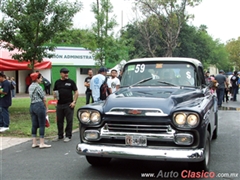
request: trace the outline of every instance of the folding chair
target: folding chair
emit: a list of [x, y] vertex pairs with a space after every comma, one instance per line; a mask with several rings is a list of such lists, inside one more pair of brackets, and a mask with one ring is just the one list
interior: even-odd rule
[[[58, 100], [49, 100], [47, 103], [47, 110], [48, 108], [47, 113], [56, 113], [56, 108]], [[50, 104], [51, 105], [55, 107], [55, 109], [49, 109]], [[56, 122], [57, 120], [57, 115], [56, 117]]]

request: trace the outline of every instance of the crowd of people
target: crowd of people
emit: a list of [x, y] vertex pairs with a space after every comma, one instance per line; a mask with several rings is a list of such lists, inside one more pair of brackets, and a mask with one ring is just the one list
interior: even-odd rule
[[239, 75], [238, 71], [234, 71], [232, 75], [227, 76], [223, 70], [220, 70], [218, 74], [216, 76], [212, 75], [211, 76], [208, 70], [205, 74], [205, 79], [208, 86], [209, 84], [210, 90], [211, 88], [212, 93], [216, 93], [218, 101], [218, 107], [221, 107], [223, 102], [224, 102], [228, 103], [230, 99], [232, 101], [237, 101], [237, 95], [239, 90], [240, 80], [240, 73]]
[[[98, 70], [98, 74], [97, 74], [93, 76], [93, 73], [91, 69], [88, 70], [88, 77], [86, 77], [84, 84], [86, 88], [86, 93], [85, 91], [86, 97], [86, 104], [89, 104], [91, 97], [91, 102], [97, 102], [102, 100], [105, 100], [105, 98], [103, 99], [101, 97], [101, 93], [106, 93], [106, 97], [111, 94], [115, 92], [119, 89], [120, 85], [121, 76], [122, 74], [120, 69], [120, 71], [119, 76], [117, 70], [113, 69], [112, 68], [111, 73], [109, 77], [107, 75], [108, 69], [104, 67], [102, 67]], [[105, 92], [101, 92], [101, 86], [105, 83], [106, 83], [107, 91]]]
[[[45, 129], [46, 117], [48, 112], [46, 98], [46, 94], [50, 94], [50, 89], [51, 83], [45, 78], [42, 75], [38, 70], [36, 72], [28, 74], [25, 80], [26, 86], [25, 93], [28, 93], [30, 98], [30, 112], [32, 124], [31, 128], [32, 140], [32, 148], [40, 147], [40, 149], [45, 148], [49, 148], [52, 146], [44, 142]], [[69, 70], [66, 68], [62, 68], [60, 71], [60, 79], [56, 80], [54, 84], [53, 91], [53, 95], [57, 102], [56, 112], [57, 120], [57, 128], [58, 132], [57, 137], [52, 141], [57, 141], [62, 140], [65, 142], [70, 142], [72, 135], [74, 108], [79, 95], [77, 86], [75, 82], [68, 77]], [[84, 84], [86, 88], [86, 104], [89, 104], [91, 98], [91, 102], [97, 102], [103, 100], [100, 96], [101, 93], [100, 90], [103, 83], [106, 83], [107, 91], [106, 97], [112, 93], [116, 92], [119, 89], [120, 85], [121, 74], [117, 77], [118, 74], [116, 70], [111, 70], [111, 76], [107, 78], [107, 68], [101, 67], [96, 75], [93, 75], [93, 72], [90, 68], [88, 71], [88, 77], [85, 79]], [[15, 95], [16, 82], [15, 82], [13, 76], [10, 80], [4, 73], [0, 73], [0, 132], [4, 132], [9, 130], [10, 121], [9, 117], [9, 113], [8, 109], [12, 104], [12, 99]], [[40, 139], [38, 144], [37, 137], [37, 131], [39, 128], [39, 137]], [[66, 118], [66, 126], [64, 131], [64, 121]]]

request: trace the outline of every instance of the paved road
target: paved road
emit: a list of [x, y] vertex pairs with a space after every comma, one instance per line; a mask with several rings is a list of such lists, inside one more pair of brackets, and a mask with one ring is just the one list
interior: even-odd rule
[[[93, 167], [89, 165], [85, 159], [85, 157], [77, 155], [75, 151], [75, 147], [78, 142], [78, 132], [74, 133], [72, 141], [68, 143], [60, 142], [51, 142], [53, 148], [47, 149], [31, 149], [31, 141], [26, 142], [1, 151], [0, 159], [2, 163], [0, 163], [0, 180], [83, 180], [106, 180], [111, 179], [115, 180], [124, 179], [141, 179], [141, 175], [141, 173], [155, 173], [156, 176], [160, 172], [176, 172], [180, 174], [181, 171], [189, 168], [186, 163], [164, 163], [144, 161], [115, 159], [106, 167]], [[221, 110], [219, 113], [219, 136], [217, 140], [213, 141], [212, 148], [211, 171], [218, 173], [238, 173], [238, 178], [218, 178], [226, 180], [236, 179], [240, 179], [240, 111], [225, 111]], [[149, 179], [147, 178], [142, 178], [143, 179]]]

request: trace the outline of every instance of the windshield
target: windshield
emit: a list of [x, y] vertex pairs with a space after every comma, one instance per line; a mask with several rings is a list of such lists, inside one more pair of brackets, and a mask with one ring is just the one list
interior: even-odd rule
[[177, 63], [161, 62], [162, 63], [156, 62], [154, 63], [152, 62], [148, 63], [130, 64], [125, 65], [121, 83], [121, 86], [130, 86], [144, 79], [150, 78], [149, 79], [149, 80], [145, 82], [136, 85], [139, 86], [160, 86], [158, 85], [165, 86], [195, 86], [196, 82], [196, 77], [195, 68], [191, 64], [185, 63], [180, 63], [182, 64]]

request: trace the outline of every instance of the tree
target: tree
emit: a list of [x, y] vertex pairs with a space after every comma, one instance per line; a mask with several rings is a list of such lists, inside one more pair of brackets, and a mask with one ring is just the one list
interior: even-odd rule
[[154, 15], [157, 20], [156, 22], [161, 31], [161, 34], [159, 34], [159, 38], [164, 42], [165, 46], [164, 45], [165, 51], [166, 51], [165, 56], [170, 57], [173, 55], [173, 51], [174, 51], [178, 44], [178, 37], [183, 23], [187, 21], [191, 16], [186, 14], [186, 7], [188, 6], [193, 7], [197, 5], [202, 1], [200, 0], [139, 0], [136, 4], [140, 10], [142, 14], [146, 16], [146, 19]]
[[175, 51], [173, 55], [175, 56], [184, 57], [188, 57], [195, 58], [201, 61], [206, 69], [208, 69], [210, 65], [214, 65], [218, 68], [221, 69], [228, 70], [231, 65], [229, 64], [227, 51], [225, 49], [225, 45], [221, 43], [218, 39], [214, 40], [208, 33], [207, 31], [207, 27], [205, 25], [201, 25], [199, 28], [192, 26], [187, 25], [189, 24], [184, 23], [181, 31], [179, 35], [179, 44]]
[[91, 30], [87, 29], [80, 29], [72, 28], [58, 33], [51, 39], [51, 43], [59, 45], [74, 46], [82, 47], [87, 48], [93, 47], [97, 48], [95, 40], [94, 42], [95, 36], [95, 35]]
[[44, 46], [43, 47], [44, 43], [49, 42], [56, 34], [69, 28], [72, 24], [72, 19], [75, 14], [80, 10], [82, 6], [81, 2], [76, 1], [75, 3], [66, 2], [59, 0], [6, 0], [1, 3], [1, 10], [5, 15], [0, 24], [1, 32], [0, 31], [1, 40], [7, 42], [2, 46], [10, 51], [17, 49], [22, 53], [18, 54], [13, 54], [12, 58], [13, 58], [19, 61], [29, 61], [31, 67], [34, 71], [34, 65], [35, 61], [41, 62], [45, 56], [49, 58], [53, 56], [49, 51], [54, 51], [54, 45]]
[[106, 53], [110, 51], [106, 50], [110, 47], [108, 45], [112, 38], [113, 34], [112, 30], [117, 24], [115, 20], [115, 16], [114, 15], [111, 19], [109, 16], [113, 11], [113, 7], [110, 1], [108, 0], [97, 0], [95, 1], [97, 2], [92, 4], [92, 10], [95, 15], [96, 23], [93, 24], [92, 29], [95, 35], [95, 39], [97, 47], [90, 47], [90, 51], [91, 49], [94, 53], [95, 61], [96, 59], [98, 65], [103, 66], [105, 63], [107, 56], [108, 58], [108, 53]]
[[235, 67], [235, 68], [240, 69], [240, 37], [237, 38], [239, 39], [232, 39], [228, 41], [226, 45], [226, 49], [229, 54], [229, 58], [232, 63]]

